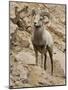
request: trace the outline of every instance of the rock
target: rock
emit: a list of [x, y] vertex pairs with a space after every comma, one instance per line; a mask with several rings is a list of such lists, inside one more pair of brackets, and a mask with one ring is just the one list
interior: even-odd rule
[[10, 24], [10, 34], [14, 33], [17, 27], [17, 25], [14, 25], [11, 21]]
[[29, 26], [28, 26], [26, 31], [31, 34], [32, 34], [32, 28]]
[[19, 31], [15, 31], [14, 35], [13, 33], [12, 41], [14, 45], [14, 46], [18, 46], [28, 48], [30, 44], [27, 37], [29, 36], [27, 32]]
[[[28, 10], [27, 12], [23, 12], [20, 14], [20, 18], [23, 18], [26, 23], [26, 30], [24, 30], [20, 28], [16, 27], [18, 26], [14, 24], [10, 21], [10, 52], [13, 52], [10, 55], [10, 88], [16, 88], [29, 87], [44, 86], [65, 85], [65, 5], [59, 5], [45, 4], [27, 3], [23, 3], [11, 2], [10, 5], [10, 17], [15, 17], [15, 13], [14, 8], [16, 6], [20, 7], [17, 9], [20, 10], [26, 6], [28, 6]], [[40, 66], [40, 52], [39, 55], [39, 66], [36, 66], [35, 55], [33, 47], [31, 40], [31, 36], [33, 31], [32, 32], [32, 27], [34, 19], [34, 17], [32, 15], [32, 9], [36, 9], [35, 10], [39, 7], [40, 11], [41, 9], [49, 11], [50, 15], [50, 17], [49, 19], [45, 17], [48, 20], [44, 20], [44, 22], [50, 22], [46, 24], [45, 25], [48, 31], [52, 34], [54, 42], [53, 53], [53, 58], [54, 72], [52, 77], [51, 74], [51, 63], [50, 58], [47, 52], [46, 70], [42, 69]]]
[[35, 86], [36, 85], [38, 84], [39, 80], [41, 77], [40, 78], [41, 72], [40, 72], [42, 69], [40, 67], [36, 66], [34, 67], [33, 67], [30, 73], [29, 80], [30, 84]]
[[15, 84], [16, 87], [19, 86], [21, 87], [22, 83], [20, 81], [16, 81]]
[[28, 47], [32, 50], [34, 50], [31, 39], [29, 39], [30, 46]]
[[27, 83], [25, 84], [24, 84], [21, 86], [26, 88], [29, 87], [29, 88], [34, 86], [30, 85], [32, 84]]
[[[57, 70], [58, 72], [57, 72], [60, 76], [65, 76], [65, 68], [64, 67], [65, 67], [65, 54], [55, 47], [54, 51], [55, 50], [56, 54], [54, 54], [54, 64], [55, 66], [54, 66], [55, 67], [55, 72]], [[58, 70], [57, 69], [58, 69]]]
[[22, 65], [19, 64], [17, 67], [17, 68], [20, 72], [20, 79], [23, 81], [28, 80], [28, 72], [27, 68], [26, 68]]
[[17, 60], [22, 62], [24, 64], [35, 64], [35, 57], [29, 52], [22, 51], [20, 52], [15, 56]]

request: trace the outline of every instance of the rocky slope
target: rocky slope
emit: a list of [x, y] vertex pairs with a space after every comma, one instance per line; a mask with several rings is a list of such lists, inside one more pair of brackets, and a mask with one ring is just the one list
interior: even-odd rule
[[[28, 6], [28, 12], [22, 12], [20, 15], [21, 18], [24, 17], [24, 22], [25, 20], [26, 24], [24, 29], [20, 29], [17, 25], [18, 24], [14, 24], [10, 19], [10, 66], [9, 64], [10, 70], [10, 87], [13, 88], [30, 87], [42, 86], [59, 85], [65, 85], [65, 54], [65, 5], [49, 4], [30, 3], [11, 2], [10, 3], [10, 17], [15, 18], [15, 6], [19, 7], [18, 8], [18, 10], [20, 10], [26, 6]], [[50, 19], [48, 24], [47, 25], [47, 30], [52, 34], [54, 42], [54, 49], [53, 53], [54, 63], [54, 74], [55, 75], [51, 76], [50, 71], [51, 71], [50, 64], [50, 59], [48, 54], [47, 61], [47, 69], [45, 72], [40, 66], [40, 52], [39, 55], [39, 66], [36, 66], [35, 63], [35, 59], [33, 47], [31, 41], [32, 29], [31, 29], [33, 21], [33, 19], [31, 15], [31, 10], [34, 9], [38, 9], [36, 8], [45, 9], [43, 10], [48, 10], [50, 14]], [[29, 28], [26, 29], [26, 27], [27, 27]]]

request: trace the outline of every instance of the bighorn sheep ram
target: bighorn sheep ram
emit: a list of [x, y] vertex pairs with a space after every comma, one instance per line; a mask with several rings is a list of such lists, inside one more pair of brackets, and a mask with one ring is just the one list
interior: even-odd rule
[[[46, 64], [47, 52], [48, 50], [51, 61], [51, 75], [53, 75], [53, 40], [51, 34], [47, 31], [45, 27], [46, 27], [46, 24], [44, 28], [44, 18], [46, 15], [49, 19], [50, 16], [48, 12], [41, 10], [42, 11], [38, 10], [37, 13], [34, 9], [33, 11], [33, 15], [34, 19], [33, 25], [33, 29], [32, 42], [34, 49], [36, 57], [36, 65], [38, 65], [38, 50], [41, 54], [41, 67], [45, 69], [46, 71]], [[43, 61], [43, 56], [45, 56], [45, 58]], [[45, 20], [46, 22], [46, 19]]]

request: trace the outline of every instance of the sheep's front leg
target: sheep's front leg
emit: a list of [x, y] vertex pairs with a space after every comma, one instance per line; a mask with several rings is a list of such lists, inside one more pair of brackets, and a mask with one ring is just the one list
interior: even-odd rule
[[38, 52], [35, 46], [34, 47], [35, 54], [36, 62], [37, 67], [38, 65]]
[[43, 53], [41, 53], [41, 68], [44, 68], [44, 62], [43, 57]]
[[38, 51], [36, 49], [35, 54], [36, 60], [36, 64], [38, 67]]

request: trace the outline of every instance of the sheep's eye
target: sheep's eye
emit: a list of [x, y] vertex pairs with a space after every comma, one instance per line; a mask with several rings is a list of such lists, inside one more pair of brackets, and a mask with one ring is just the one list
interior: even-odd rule
[[43, 17], [40, 17], [40, 20], [43, 20]]

